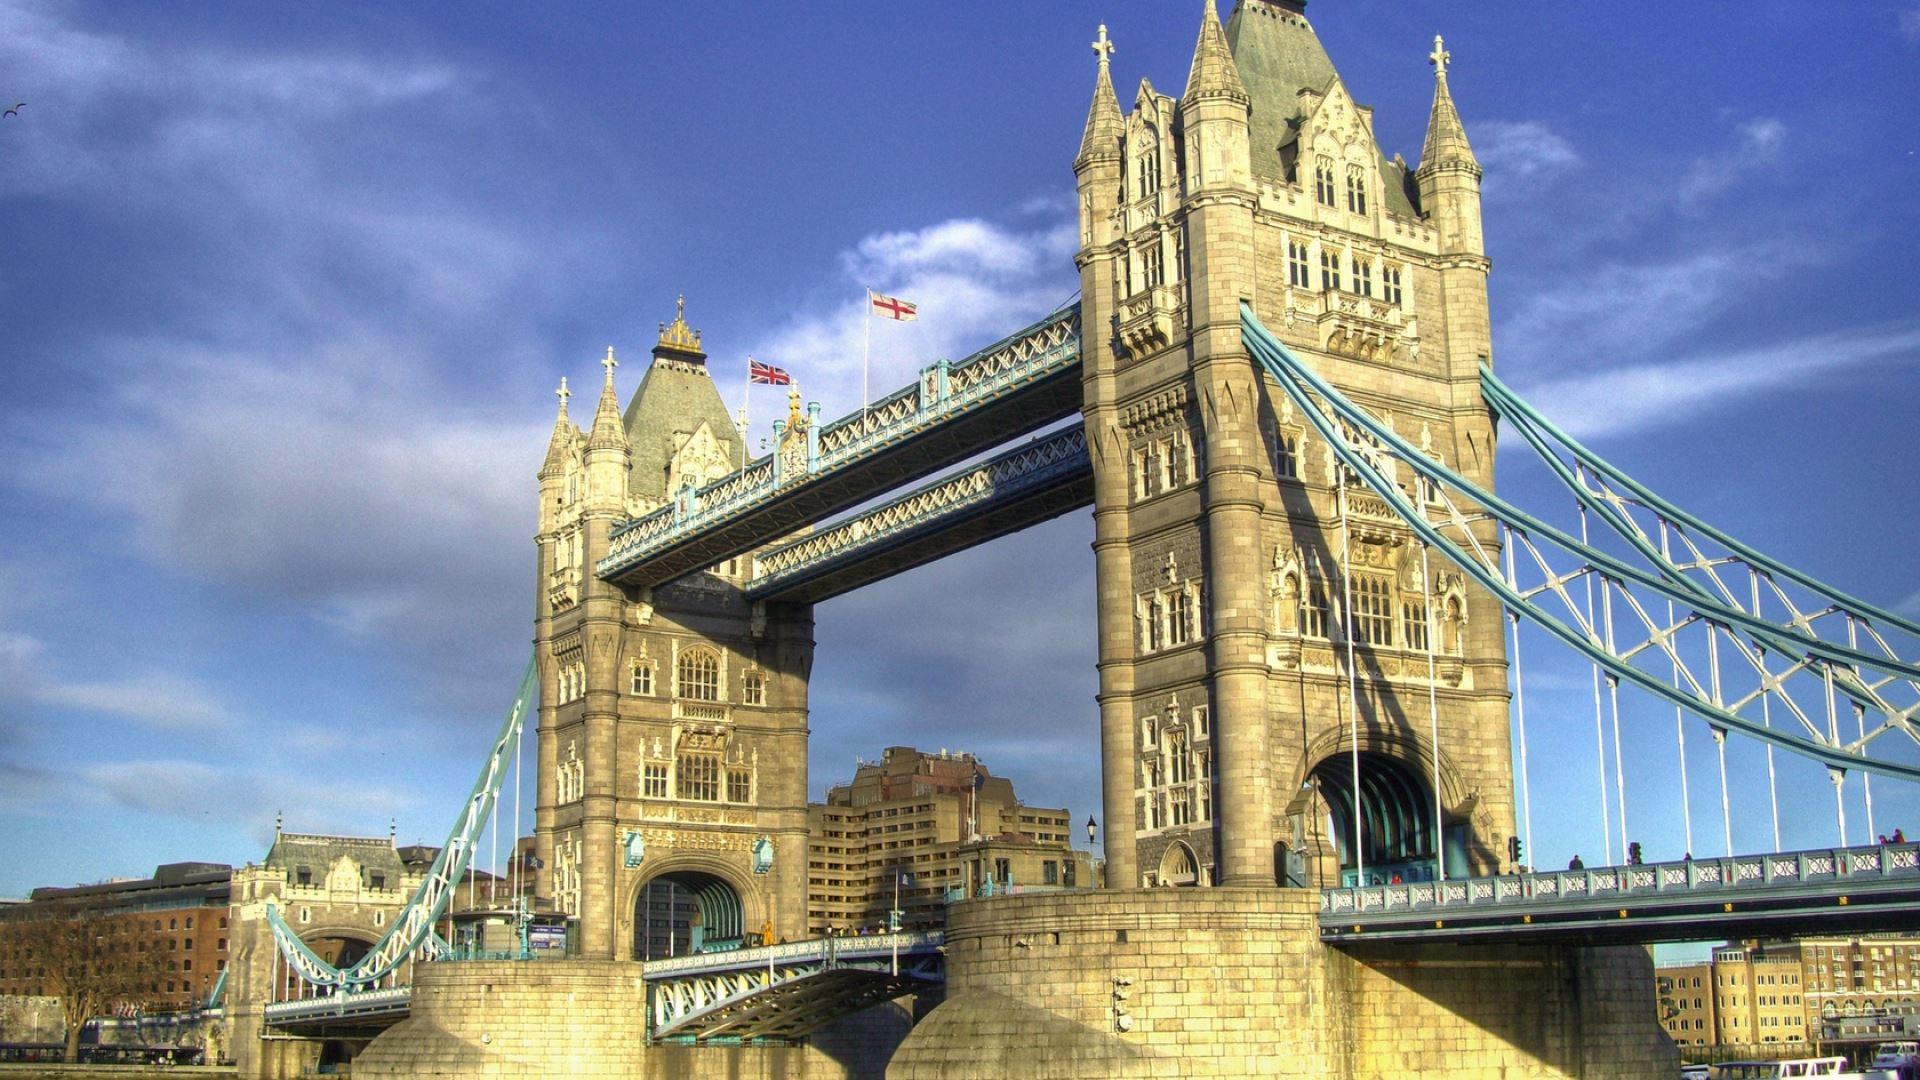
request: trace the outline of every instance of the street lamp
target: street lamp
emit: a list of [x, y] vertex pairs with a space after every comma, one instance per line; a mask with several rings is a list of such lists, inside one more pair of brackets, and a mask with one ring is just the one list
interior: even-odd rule
[[1095, 838], [1097, 826], [1095, 819], [1090, 815], [1086, 823], [1087, 840], [1090, 848], [1095, 842]]

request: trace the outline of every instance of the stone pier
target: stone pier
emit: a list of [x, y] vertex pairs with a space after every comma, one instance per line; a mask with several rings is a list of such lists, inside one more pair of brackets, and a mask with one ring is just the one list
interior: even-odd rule
[[1318, 894], [1312, 890], [1219, 888], [1050, 894], [968, 901], [953, 907], [947, 941], [947, 1000], [916, 1027], [892, 1058], [889, 1080], [978, 1076], [1076, 1077], [1249, 1076], [1370, 1080], [1375, 1077], [1665, 1079], [1677, 1073], [1678, 1056], [1656, 1021], [1650, 956], [1642, 949], [1501, 945], [1333, 948], [1320, 943], [1317, 922]]

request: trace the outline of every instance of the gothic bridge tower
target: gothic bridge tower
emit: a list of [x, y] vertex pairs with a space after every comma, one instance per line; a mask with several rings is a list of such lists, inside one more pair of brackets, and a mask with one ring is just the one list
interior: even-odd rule
[[741, 467], [744, 444], [708, 372], [699, 334], [687, 327], [683, 302], [672, 324], [662, 324], [650, 367], [622, 413], [615, 389], [615, 357], [608, 348], [603, 386], [589, 431], [583, 432], [567, 417], [567, 385], [539, 481], [536, 649], [541, 674], [536, 825], [540, 893], [579, 920], [583, 956], [604, 959], [632, 959], [646, 926], [635, 927], [649, 883], [674, 882], [684, 917], [705, 941], [805, 935], [807, 681], [813, 650], [811, 606], [748, 603], [740, 592], [747, 559], [735, 559], [658, 587], [637, 589], [602, 580], [594, 572], [616, 524], [657, 509], [685, 488], [702, 486]]
[[1422, 160], [1413, 168], [1375, 143], [1371, 109], [1354, 100], [1296, 0], [1243, 0], [1224, 26], [1208, 0], [1184, 93], [1171, 98], [1143, 80], [1123, 115], [1110, 75], [1111, 46], [1102, 27], [1095, 93], [1078, 156], [1085, 416], [1094, 451], [1101, 734], [1112, 885], [1336, 883], [1363, 867], [1368, 878], [1491, 871], [1501, 859], [1514, 816], [1501, 610], [1470, 588], [1365, 491], [1343, 487], [1333, 459], [1274, 384], [1258, 375], [1240, 338], [1241, 301], [1339, 387], [1450, 465], [1491, 488], [1494, 446], [1476, 372], [1491, 355], [1477, 165], [1449, 92], [1445, 51], [1435, 44], [1436, 89]]

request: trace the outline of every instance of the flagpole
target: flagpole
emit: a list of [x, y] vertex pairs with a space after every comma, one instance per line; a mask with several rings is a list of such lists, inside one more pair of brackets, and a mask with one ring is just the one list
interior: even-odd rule
[[752, 380], [753, 360], [749, 353], [746, 378], [743, 387], [743, 402], [741, 412], [741, 460], [740, 467], [744, 471], [748, 463], [749, 423], [749, 411]]
[[866, 299], [863, 314], [863, 387], [862, 436], [865, 437], [868, 418], [868, 410], [870, 401], [869, 384], [869, 371], [871, 328], [871, 319], [873, 304], [873, 294], [870, 288], [866, 290]]

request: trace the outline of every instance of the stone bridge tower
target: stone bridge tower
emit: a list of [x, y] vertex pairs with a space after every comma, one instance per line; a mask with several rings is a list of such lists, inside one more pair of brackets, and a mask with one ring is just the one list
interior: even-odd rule
[[[588, 432], [567, 418], [567, 385], [540, 478], [536, 650], [541, 673], [536, 830], [540, 893], [578, 921], [583, 956], [626, 960], [633, 955], [635, 908], [644, 885], [671, 880], [695, 899], [706, 939], [804, 936], [805, 921], [807, 684], [813, 649], [811, 606], [748, 603], [740, 593], [748, 560], [739, 558], [656, 588], [635, 590], [601, 580], [594, 572], [615, 526], [741, 467], [744, 447], [708, 371], [700, 337], [684, 320], [684, 303], [671, 324], [662, 324], [650, 367], [622, 413], [614, 386], [616, 361], [609, 347], [602, 391]], [[804, 416], [785, 430], [804, 431]]]
[[1224, 27], [1208, 0], [1184, 95], [1170, 98], [1143, 80], [1126, 114], [1118, 106], [1103, 27], [1095, 93], [1077, 160], [1085, 353], [1085, 417], [1094, 454], [1101, 732], [1111, 885], [1317, 883], [1376, 876], [1487, 872], [1503, 859], [1514, 818], [1502, 614], [1361, 489], [1343, 488], [1334, 460], [1274, 384], [1257, 373], [1240, 338], [1241, 302], [1349, 395], [1476, 482], [1492, 486], [1493, 431], [1476, 382], [1490, 351], [1477, 165], [1447, 87], [1445, 51], [1435, 44], [1436, 92], [1421, 162], [1414, 168], [1376, 145], [1371, 110], [1351, 96], [1296, 0], [1243, 0]]
[[[231, 886], [229, 967], [224, 995], [238, 1075], [273, 1080], [310, 1074], [323, 1063], [330, 1066], [351, 1057], [365, 1039], [351, 1040], [346, 1048], [322, 1040], [286, 1037], [263, 1038], [262, 1010], [275, 996], [274, 979], [288, 980], [285, 963], [278, 961], [266, 911], [271, 905], [320, 957], [341, 967], [356, 961], [383, 938], [424, 878], [420, 867], [407, 865], [391, 836], [372, 838], [295, 833], [278, 830], [264, 861], [234, 871]], [[282, 999], [295, 990], [290, 982], [278, 988]]]

